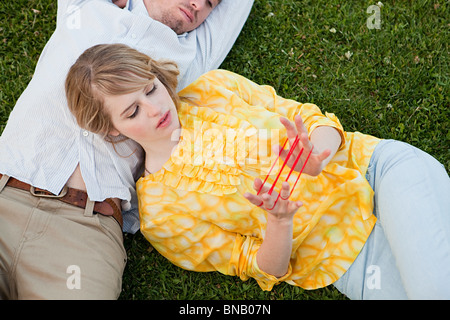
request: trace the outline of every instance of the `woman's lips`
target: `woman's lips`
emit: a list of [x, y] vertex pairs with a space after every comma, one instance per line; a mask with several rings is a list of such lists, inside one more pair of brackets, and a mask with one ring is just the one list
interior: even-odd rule
[[160, 120], [157, 126], [157, 130], [159, 128], [163, 128], [169, 126], [171, 123], [171, 115], [170, 111], [167, 111], [164, 115]]

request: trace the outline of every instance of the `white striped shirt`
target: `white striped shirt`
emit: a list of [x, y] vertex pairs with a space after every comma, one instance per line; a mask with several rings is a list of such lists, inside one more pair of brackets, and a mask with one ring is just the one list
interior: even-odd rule
[[[102, 201], [107, 198], [121, 198], [124, 212], [136, 207], [135, 178], [143, 158], [142, 150], [131, 140], [116, 145], [116, 150], [101, 137], [79, 128], [67, 106], [64, 88], [65, 78], [70, 67], [84, 50], [94, 45], [104, 43], [124, 43], [157, 59], [162, 58], [175, 60], [180, 68], [179, 89], [183, 88], [203, 73], [219, 67], [235, 41], [252, 7], [253, 0], [222, 0], [202, 25], [195, 30], [178, 36], [168, 27], [150, 18], [143, 10], [142, 0], [134, 0], [121, 10], [109, 0], [58, 0], [57, 27], [41, 54], [31, 81], [17, 102], [0, 137], [0, 172], [58, 195], [79, 163], [89, 197], [92, 201]], [[136, 210], [131, 214], [124, 214], [124, 231], [135, 233], [139, 227]]]

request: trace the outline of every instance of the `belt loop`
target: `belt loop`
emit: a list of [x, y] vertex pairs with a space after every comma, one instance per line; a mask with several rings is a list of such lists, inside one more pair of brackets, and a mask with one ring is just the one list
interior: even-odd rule
[[88, 198], [87, 198], [85, 207], [84, 216], [87, 217], [92, 217], [93, 215], [95, 202], [92, 201]]
[[7, 175], [3, 174], [0, 180], [0, 192], [2, 192], [8, 181], [10, 177]]

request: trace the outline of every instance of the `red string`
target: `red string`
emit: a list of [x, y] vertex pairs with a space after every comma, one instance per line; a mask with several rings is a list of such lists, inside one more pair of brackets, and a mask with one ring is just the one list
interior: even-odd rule
[[289, 199], [290, 195], [291, 196], [294, 189], [304, 169], [308, 161], [311, 154], [312, 154], [313, 148], [314, 147], [312, 147], [302, 167], [301, 171], [300, 171], [296, 181], [293, 186], [289, 195], [287, 199], [283, 199], [285, 200]]
[[[271, 195], [276, 184], [283, 170], [299, 141], [299, 137], [297, 135], [296, 138], [290, 149], [286, 158], [279, 172], [268, 193]], [[312, 147], [304, 163], [294, 184], [288, 197], [286, 198], [281, 198], [284, 200], [288, 200], [290, 196], [291, 196], [296, 185], [313, 151], [313, 147]], [[282, 151], [283, 151], [288, 139], [286, 139], [282, 148], [279, 153], [277, 158], [266, 177], [257, 194], [258, 196], [261, 191], [271, 172], [275, 164], [277, 163]], [[285, 181], [287, 182], [290, 176], [298, 162], [305, 148], [302, 148], [300, 152], [297, 156]], [[266, 210], [272, 210], [276, 205], [281, 194], [281, 191], [277, 197], [276, 201], [274, 203], [273, 207], [269, 209], [266, 208]], [[262, 201], [259, 206], [263, 206], [263, 201]]]
[[279, 172], [270, 189], [268, 193], [270, 195], [271, 195], [276, 184], [281, 174], [289, 159], [293, 153], [299, 141], [299, 140], [298, 136], [297, 136], [289, 151], [283, 164]]
[[283, 146], [279, 152], [279, 153], [275, 161], [269, 171], [258, 192], [257, 194], [258, 196], [262, 189], [262, 188], [270, 175], [271, 172], [275, 165], [277, 164], [282, 151], [283, 151], [288, 141], [288, 139], [286, 139], [283, 145]]

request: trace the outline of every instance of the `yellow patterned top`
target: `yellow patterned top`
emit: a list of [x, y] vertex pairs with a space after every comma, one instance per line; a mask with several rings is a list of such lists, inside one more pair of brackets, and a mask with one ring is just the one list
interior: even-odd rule
[[[343, 275], [361, 250], [376, 221], [373, 215], [373, 191], [364, 176], [374, 148], [380, 140], [368, 135], [344, 132], [339, 120], [332, 114], [323, 115], [316, 105], [303, 104], [277, 96], [273, 87], [258, 85], [239, 75], [221, 70], [215, 70], [204, 75], [179, 94], [189, 99], [189, 103], [183, 102], [178, 110], [182, 128], [180, 141], [169, 160], [160, 171], [139, 179], [137, 186], [142, 233], [159, 252], [177, 266], [194, 271], [218, 271], [224, 274], [238, 276], [243, 280], [253, 277], [263, 290], [271, 290], [274, 285], [283, 281], [309, 289], [327, 286]], [[292, 120], [297, 113], [301, 115], [309, 133], [319, 126], [332, 126], [340, 132], [343, 141], [337, 153], [318, 177], [302, 175], [290, 199], [300, 199], [304, 204], [294, 216], [293, 244], [289, 270], [281, 279], [260, 271], [256, 260], [256, 254], [263, 240], [266, 228], [267, 212], [249, 203], [242, 195], [246, 192], [254, 193], [253, 184], [255, 177], [264, 179], [276, 157], [270, 149], [275, 144], [282, 145], [287, 133], [279, 121], [280, 115]], [[267, 182], [272, 184], [281, 166], [274, 168]], [[286, 177], [289, 168], [285, 167], [280, 177]], [[289, 181], [294, 182], [297, 176], [295, 171]]]

